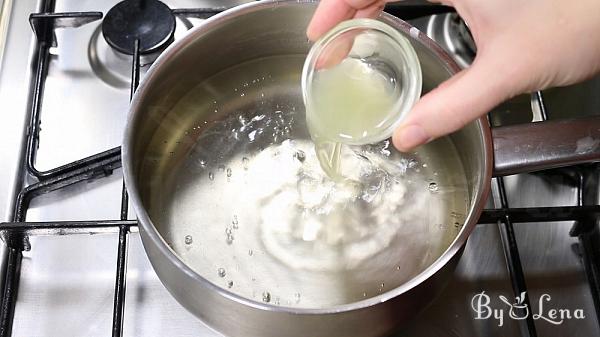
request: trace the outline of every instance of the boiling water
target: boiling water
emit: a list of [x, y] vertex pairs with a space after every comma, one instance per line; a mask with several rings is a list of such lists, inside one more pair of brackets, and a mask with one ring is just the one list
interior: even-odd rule
[[340, 180], [340, 159], [341, 143], [361, 143], [361, 139], [381, 134], [393, 122], [392, 118], [397, 117], [393, 110], [398, 89], [392, 78], [360, 59], [352, 58], [346, 58], [339, 64], [331, 68], [316, 71], [312, 80], [309, 109], [306, 114], [307, 122], [311, 135], [316, 145], [317, 156], [325, 172], [334, 179]]
[[[164, 126], [152, 141], [151, 148], [159, 149], [172, 158], [173, 165], [157, 170], [149, 181], [151, 194], [150, 213], [162, 236], [185, 263], [210, 282], [244, 297], [276, 305], [315, 308], [348, 303], [377, 295], [399, 286], [424, 270], [443, 253], [460, 230], [466, 211], [468, 194], [464, 175], [453, 144], [445, 138], [423, 147], [418, 153], [402, 154], [395, 151], [388, 141], [368, 146], [347, 147], [340, 149], [343, 175], [351, 178], [344, 184], [334, 182], [321, 170], [307, 127], [298, 83], [304, 55], [255, 60], [224, 71], [195, 88], [176, 105], [164, 123], [177, 126], [177, 133]], [[202, 118], [202, 122], [189, 122], [188, 116]], [[232, 78], [241, 81], [231, 88]]]

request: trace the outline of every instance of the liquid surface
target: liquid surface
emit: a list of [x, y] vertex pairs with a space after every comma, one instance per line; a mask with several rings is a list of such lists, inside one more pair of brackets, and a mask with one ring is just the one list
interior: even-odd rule
[[353, 58], [346, 58], [342, 62], [331, 68], [316, 71], [313, 78], [308, 104], [307, 117], [307, 122], [312, 138], [315, 142], [317, 156], [324, 171], [332, 178], [339, 181], [343, 179], [340, 174], [340, 151], [342, 143], [352, 144], [365, 143], [364, 140], [379, 135], [395, 121], [394, 105], [397, 98], [397, 89], [395, 83], [391, 78], [361, 59]]
[[[468, 195], [464, 173], [454, 147], [450, 141], [442, 139], [424, 146], [418, 153], [404, 154], [395, 151], [387, 140], [374, 145], [341, 147], [342, 174], [351, 179], [339, 184], [328, 177], [321, 168], [307, 129], [299, 85], [303, 55], [255, 60], [224, 71], [195, 88], [176, 105], [167, 120], [178, 132], [165, 128], [164, 136], [177, 137], [166, 139], [157, 134], [150, 147], [162, 150], [171, 160], [171, 166], [156, 169], [147, 183], [153, 199], [149, 202], [150, 214], [163, 238], [183, 261], [203, 277], [222, 288], [247, 298], [276, 305], [309, 308], [319, 308], [354, 302], [384, 293], [401, 285], [427, 268], [443, 253], [461, 230], [467, 208]], [[186, 116], [196, 116], [197, 121], [185, 120]], [[149, 170], [154, 158], [147, 158]]]
[[393, 108], [397, 97], [395, 83], [389, 77], [362, 60], [354, 58], [346, 58], [339, 64], [331, 68], [316, 71], [313, 78], [310, 100], [310, 109], [307, 113], [307, 119], [310, 132], [317, 139], [326, 139], [330, 141], [354, 144], [360, 143], [363, 138], [380, 134], [383, 128], [394, 122]]

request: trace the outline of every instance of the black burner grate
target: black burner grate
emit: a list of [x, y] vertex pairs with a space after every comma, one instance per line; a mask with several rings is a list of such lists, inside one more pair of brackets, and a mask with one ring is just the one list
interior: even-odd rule
[[[2, 304], [0, 308], [0, 337], [10, 337], [18, 288], [22, 251], [30, 249], [28, 234], [64, 234], [70, 231], [91, 233], [107, 228], [118, 229], [119, 234], [113, 314], [112, 337], [122, 336], [126, 282], [128, 235], [131, 227], [137, 225], [136, 221], [127, 219], [128, 209], [128, 196], [124, 184], [122, 190], [120, 220], [40, 222], [25, 222], [27, 209], [33, 198], [77, 183], [105, 177], [121, 166], [119, 147], [46, 171], [40, 171], [35, 168], [35, 157], [39, 142], [41, 114], [41, 105], [48, 68], [50, 47], [56, 45], [55, 29], [77, 27], [103, 18], [101, 12], [90, 12], [53, 13], [54, 0], [45, 0], [40, 13], [30, 14], [30, 23], [37, 40], [37, 52], [31, 97], [31, 116], [26, 134], [27, 144], [24, 166], [27, 174], [37, 179], [37, 182], [23, 188], [16, 199], [12, 223], [0, 223], [0, 232], [9, 248], [5, 276], [0, 282], [2, 294]], [[579, 188], [579, 202], [577, 206], [559, 207], [509, 208], [502, 178], [494, 178], [502, 208], [484, 211], [479, 220], [481, 224], [495, 223], [499, 226], [508, 269], [515, 295], [527, 290], [512, 223], [527, 222], [576, 221], [570, 234], [579, 238], [581, 253], [594, 302], [597, 316], [600, 323], [600, 259], [598, 223], [600, 207], [595, 200], [588, 200], [585, 182], [593, 172], [600, 169], [595, 165], [571, 168], [566, 174], [576, 172], [574, 178]], [[132, 54], [131, 97], [137, 88], [140, 76], [140, 54], [153, 49], [153, 41], [145, 41], [143, 35], [124, 42], [125, 53]], [[413, 5], [408, 1], [403, 5], [390, 5], [386, 10], [404, 19], [451, 11], [449, 7], [429, 5]], [[200, 18], [207, 18], [227, 8], [187, 8], [169, 10], [172, 15]], [[530, 318], [521, 322], [522, 336], [537, 336], [534, 321]], [[534, 94], [544, 119], [546, 114], [541, 91]]]

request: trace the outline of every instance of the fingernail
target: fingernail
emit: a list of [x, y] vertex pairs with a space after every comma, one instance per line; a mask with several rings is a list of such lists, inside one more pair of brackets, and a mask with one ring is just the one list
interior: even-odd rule
[[411, 149], [425, 143], [429, 141], [431, 137], [429, 137], [425, 131], [421, 126], [412, 124], [404, 127], [399, 130], [399, 135], [397, 139], [397, 146], [402, 149], [406, 150]]

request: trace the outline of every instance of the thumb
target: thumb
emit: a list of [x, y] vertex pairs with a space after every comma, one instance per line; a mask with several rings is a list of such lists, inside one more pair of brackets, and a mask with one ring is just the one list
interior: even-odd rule
[[513, 95], [510, 71], [506, 71], [498, 57], [486, 57], [480, 54], [472, 65], [454, 76], [421, 98], [415, 105], [405, 120], [395, 131], [393, 137], [394, 146], [401, 151], [409, 151], [415, 147], [457, 130], [478, 117], [488, 112], [497, 105]]

